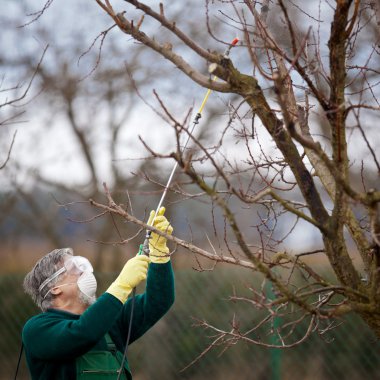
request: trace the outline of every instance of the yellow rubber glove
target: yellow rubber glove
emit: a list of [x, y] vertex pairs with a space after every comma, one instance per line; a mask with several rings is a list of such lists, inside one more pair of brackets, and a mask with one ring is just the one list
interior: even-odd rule
[[123, 303], [127, 300], [128, 296], [132, 291], [141, 281], [145, 280], [147, 276], [148, 266], [150, 262], [150, 258], [145, 255], [140, 255], [134, 257], [127, 261], [116, 280], [113, 282], [106, 292], [113, 295], [117, 298]]
[[[152, 263], [157, 263], [161, 264], [166, 263], [170, 260], [169, 249], [166, 244], [167, 239], [153, 232], [149, 241], [150, 257]], [[148, 225], [151, 225], [153, 219], [154, 219], [153, 226], [163, 232], [167, 234], [171, 235], [173, 231], [173, 227], [171, 226], [169, 222], [164, 215], [165, 211], [165, 207], [161, 207], [156, 217], [155, 216], [155, 211], [151, 211], [149, 216]]]

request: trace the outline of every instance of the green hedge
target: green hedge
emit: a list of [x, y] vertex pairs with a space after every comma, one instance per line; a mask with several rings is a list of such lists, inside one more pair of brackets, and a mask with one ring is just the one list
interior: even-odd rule
[[[242, 325], [247, 325], [257, 320], [258, 312], [246, 304], [232, 303], [226, 299], [233, 293], [233, 286], [239, 292], [244, 292], [245, 284], [251, 283], [252, 273], [248, 271], [217, 269], [212, 272], [201, 272], [182, 270], [176, 272], [176, 284], [177, 294], [175, 304], [168, 314], [150, 331], [130, 348], [129, 357], [135, 380], [162, 379], [168, 380], [175, 379], [224, 379], [286, 380], [373, 379], [380, 378], [380, 343], [358, 316], [352, 315], [339, 327], [329, 332], [325, 339], [315, 334], [302, 345], [286, 350], [271, 350], [239, 342], [223, 353], [223, 347], [216, 347], [194, 365], [182, 372], [180, 371], [193, 360], [207, 347], [210, 331], [195, 327], [193, 318], [205, 319], [227, 329], [234, 312]], [[1, 316], [0, 333], [0, 379], [9, 379], [13, 376], [20, 346], [20, 335], [22, 327], [26, 320], [38, 311], [22, 290], [23, 275], [7, 275], [0, 277]], [[98, 274], [100, 290], [104, 290], [114, 275]], [[23, 358], [19, 379], [29, 379]]]

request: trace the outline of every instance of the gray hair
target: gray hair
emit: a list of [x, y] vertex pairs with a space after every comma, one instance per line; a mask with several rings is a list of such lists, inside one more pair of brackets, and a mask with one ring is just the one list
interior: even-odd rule
[[45, 311], [52, 306], [53, 296], [49, 290], [54, 287], [54, 286], [61, 277], [60, 275], [48, 282], [40, 291], [39, 289], [42, 283], [60, 269], [63, 265], [65, 256], [73, 256], [73, 250], [70, 248], [64, 248], [60, 249], [56, 249], [46, 255], [40, 259], [29, 273], [25, 276], [23, 284], [24, 290], [27, 294], [29, 294], [38, 307], [43, 311]]

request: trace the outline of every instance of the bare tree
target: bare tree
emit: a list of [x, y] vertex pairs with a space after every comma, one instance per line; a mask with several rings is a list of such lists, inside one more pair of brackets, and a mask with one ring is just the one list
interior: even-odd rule
[[[333, 7], [330, 2], [262, 1], [206, 1], [202, 15], [197, 4], [198, 23], [203, 20], [207, 36], [193, 36], [189, 31], [192, 19], [181, 16], [178, 6], [161, 4], [156, 9], [136, 0], [125, 0], [127, 9], [115, 9], [109, 0], [95, 1], [121, 31], [138, 44], [130, 46], [128, 52], [152, 50], [163, 60], [138, 61], [139, 66], [158, 72], [165, 58], [192, 81], [219, 94], [222, 100], [225, 125], [205, 136], [193, 134], [188, 121], [179, 120], [171, 110], [176, 106], [158, 97], [161, 115], [172, 125], [178, 148], [170, 154], [157, 153], [145, 140], [144, 145], [154, 158], [173, 158], [179, 165], [183, 173], [170, 189], [179, 199], [208, 199], [213, 236], [208, 238], [208, 246], [193, 239], [192, 229], [187, 239], [167, 236], [176, 246], [181, 246], [196, 254], [200, 271], [205, 269], [202, 256], [214, 262], [240, 266], [254, 271], [262, 281], [262, 287], [250, 288], [251, 296], [232, 295], [231, 300], [243, 302], [255, 308], [263, 317], [258, 324], [242, 331], [236, 318], [232, 318], [230, 330], [204, 321], [198, 323], [216, 332], [211, 346], [241, 342], [286, 348], [301, 343], [313, 332], [322, 334], [336, 326], [339, 318], [352, 311], [358, 313], [380, 337], [379, 246], [379, 210], [380, 192], [378, 188], [380, 167], [375, 148], [379, 137], [375, 132], [379, 109], [378, 69], [379, 65], [379, 3], [374, 1], [337, 0]], [[119, 184], [111, 180], [112, 191], [104, 184], [107, 203], [99, 200], [101, 188], [90, 139], [92, 128], [91, 117], [86, 118], [86, 128], [76, 119], [74, 99], [82, 82], [67, 75], [69, 63], [61, 65], [63, 83], [57, 83], [46, 70], [41, 69], [41, 77], [52, 93], [60, 92], [65, 114], [91, 174], [86, 197], [99, 212], [89, 218], [88, 222], [111, 216], [134, 223], [142, 229], [154, 229], [133, 215], [130, 210], [115, 197]], [[326, 259], [335, 275], [333, 279], [319, 273], [308, 258], [321, 256]], [[310, 243], [296, 249], [289, 241], [301, 231], [316, 239], [317, 247], [310, 250]], [[241, 42], [230, 58], [219, 52], [228, 47], [232, 38], [219, 37], [238, 33]], [[173, 92], [178, 89], [177, 83], [170, 85], [169, 74], [160, 72], [160, 77]], [[110, 82], [126, 76], [125, 70], [115, 71]], [[192, 143], [191, 149], [183, 149], [183, 137], [189, 137]], [[92, 83], [96, 89], [96, 78], [102, 75], [96, 64]], [[147, 174], [147, 181], [165, 187], [165, 180], [156, 181]], [[269, 281], [275, 291], [270, 296], [264, 286]], [[122, 244], [134, 237], [123, 238], [121, 233], [115, 243]], [[100, 92], [100, 99], [109, 99], [106, 92]], [[294, 334], [298, 327], [304, 331], [302, 336]], [[103, 54], [103, 61], [112, 63], [107, 54]], [[41, 16], [50, 5], [50, 1], [37, 17]], [[110, 240], [110, 234], [98, 240]], [[276, 339], [269, 338], [268, 330]]]
[[[124, 196], [130, 187], [135, 189], [140, 181], [128, 173], [122, 160], [126, 155], [123, 150], [128, 151], [128, 134], [127, 123], [134, 111], [134, 104], [137, 97], [132, 88], [133, 84], [126, 72], [135, 72], [141, 49], [135, 50], [126, 63], [120, 47], [115, 40], [101, 48], [109, 30], [100, 34], [87, 44], [80, 32], [70, 37], [71, 43], [64, 46], [58, 38], [43, 19], [27, 27], [21, 18], [22, 12], [21, 7], [12, 20], [8, 14], [2, 18], [3, 25], [7, 25], [6, 31], [26, 35], [20, 38], [18, 54], [11, 54], [5, 49], [1, 54], [2, 69], [16, 77], [30, 78], [25, 85], [21, 84], [12, 90], [16, 95], [12, 98], [6, 99], [0, 107], [15, 108], [16, 112], [4, 120], [2, 126], [9, 126], [27, 110], [29, 120], [28, 127], [19, 134], [22, 141], [20, 149], [14, 151], [14, 159], [9, 163], [13, 142], [8, 151], [8, 157], [4, 163], [3, 179], [9, 182], [11, 189], [3, 199], [0, 215], [2, 224], [6, 225], [12, 219], [17, 229], [3, 237], [12, 244], [19, 244], [21, 240], [13, 235], [20, 236], [23, 231], [34, 238], [41, 237], [52, 248], [70, 243], [78, 244], [78, 233], [93, 241], [94, 268], [101, 268], [105, 262], [115, 265], [121, 259], [121, 248], [109, 243], [118, 238], [112, 218], [92, 218], [91, 212], [81, 207], [81, 203], [91, 197], [98, 197], [103, 188], [102, 183], [105, 179]], [[28, 48], [31, 43], [26, 37], [30, 32], [32, 39], [52, 43], [44, 60], [35, 65], [35, 50]], [[144, 81], [149, 78], [148, 71], [142, 68], [139, 73], [142, 78], [138, 83], [140, 91], [144, 91]], [[40, 95], [27, 102], [24, 98], [33, 85], [33, 92]], [[111, 65], [101, 62], [101, 54], [112, 56], [113, 61]], [[146, 163], [141, 161], [133, 166], [137, 169]], [[24, 108], [14, 107], [24, 100]], [[104, 255], [108, 251], [113, 251], [113, 255]], [[35, 27], [32, 34], [29, 30]]]
[[[32, 13], [28, 22], [21, 16], [30, 12], [23, 1], [15, 5], [17, 11], [1, 15], [1, 21], [10, 40], [17, 37], [17, 55], [5, 48], [0, 54], [0, 60], [3, 70], [17, 78], [24, 77], [33, 79], [33, 92], [40, 95], [25, 103], [29, 120], [28, 127], [19, 136], [21, 141], [19, 150], [14, 151], [14, 159], [3, 173], [3, 178], [10, 183], [10, 188], [3, 200], [0, 210], [0, 222], [7, 232], [3, 237], [11, 246], [12, 256], [16, 245], [23, 245], [20, 236], [43, 240], [49, 248], [71, 244], [80, 245], [92, 254], [95, 268], [117, 267], [119, 260], [125, 260], [124, 252], [135, 253], [137, 244], [131, 237], [121, 239], [124, 223], [120, 223], [111, 216], [101, 218], [88, 207], [88, 198], [98, 199], [103, 191], [103, 180], [112, 186], [116, 199], [124, 203], [131, 214], [136, 211], [142, 219], [149, 206], [144, 190], [149, 191], [148, 195], [155, 194], [160, 190], [158, 184], [153, 190], [151, 184], [145, 189], [145, 172], [154, 182], [154, 175], [158, 170], [155, 160], [145, 160], [146, 152], [141, 153], [136, 145], [140, 131], [140, 122], [137, 116], [141, 111], [136, 105], [137, 99], [142, 98], [147, 101], [153, 92], [151, 87], [155, 81], [150, 67], [144, 67], [140, 62], [150, 57], [142, 46], [137, 46], [125, 57], [124, 39], [115, 38], [114, 26], [107, 25], [103, 31], [89, 33], [87, 28], [70, 29], [64, 35], [65, 27], [60, 28], [54, 20], [38, 16], [50, 8], [48, 3], [41, 13]], [[36, 55], [35, 48], [50, 43], [44, 62], [35, 65]], [[8, 107], [24, 99], [25, 94], [20, 92], [17, 98], [8, 100]], [[128, 225], [131, 236], [140, 231], [135, 225]], [[154, 71], [166, 76], [169, 67]], [[15, 228], [10, 233], [6, 225], [14, 224]], [[30, 79], [26, 83], [28, 90], [32, 85]], [[92, 241], [84, 247], [82, 242], [87, 240]], [[131, 152], [135, 153], [135, 159], [130, 159]], [[139, 174], [132, 176], [131, 170]]]
[[[168, 237], [173, 242], [211, 260], [250, 268], [260, 273], [273, 284], [275, 297], [270, 297], [261, 289], [252, 289], [252, 297], [231, 297], [266, 311], [260, 323], [243, 332], [234, 319], [230, 331], [204, 322], [200, 325], [213, 329], [215, 333], [211, 346], [219, 344], [233, 344], [240, 340], [259, 345], [289, 347], [301, 342], [314, 331], [322, 333], [336, 326], [334, 320], [352, 311], [357, 312], [380, 337], [379, 207], [380, 193], [378, 186], [380, 167], [375, 148], [378, 141], [375, 131], [380, 110], [378, 80], [379, 55], [378, 2], [345, 0], [329, 2], [262, 1], [207, 1], [203, 19], [209, 34], [207, 43], [192, 39], [186, 32], [188, 19], [176, 20], [170, 16], [174, 4], [153, 8], [137, 0], [125, 0], [127, 9], [115, 9], [110, 0], [96, 0], [97, 4], [110, 16], [120, 30], [173, 64], [194, 82], [215, 92], [238, 95], [241, 99], [224, 107], [230, 118], [218, 143], [211, 145], [191, 135], [194, 147], [191, 151], [181, 149], [181, 135], [190, 135], [190, 128], [170, 114], [170, 104], [162, 105], [177, 134], [178, 149], [170, 155], [162, 156], [150, 149], [154, 157], [173, 157], [187, 176], [211, 202], [213, 210], [222, 210], [224, 222], [220, 230], [214, 217], [216, 243], [212, 243], [212, 249], [204, 249], [189, 241]], [[318, 249], [310, 251], [299, 246], [295, 255], [285, 241], [298, 225], [311, 228], [320, 237]], [[236, 51], [240, 59], [235, 61], [215, 51], [230, 44], [213, 25], [214, 12], [226, 28], [241, 36], [241, 43]], [[111, 192], [105, 189], [109, 201], [106, 205], [92, 200], [93, 205], [111, 214], [116, 214], [145, 228], [152, 229], [114, 201]], [[326, 256], [335, 276], [335, 281], [324, 277], [308, 264], [305, 256]], [[275, 344], [257, 333], [269, 325], [278, 340]], [[214, 81], [191, 63], [200, 61], [220, 81]], [[239, 154], [234, 157], [232, 149], [226, 147], [229, 133], [239, 145]], [[296, 339], [293, 333], [298, 325], [306, 320], [307, 324], [303, 337]], [[186, 197], [197, 197], [199, 193], [189, 194], [179, 182], [172, 189]], [[246, 228], [247, 217], [238, 212], [244, 208], [250, 212], [252, 223]], [[282, 326], [273, 328], [273, 320], [285, 316]], [[162, 40], [156, 33], [156, 25], [166, 31]], [[172, 45], [178, 40], [183, 44], [178, 54]], [[138, 14], [131, 19], [132, 10], [137, 8]], [[303, 276], [300, 284], [297, 273]]]

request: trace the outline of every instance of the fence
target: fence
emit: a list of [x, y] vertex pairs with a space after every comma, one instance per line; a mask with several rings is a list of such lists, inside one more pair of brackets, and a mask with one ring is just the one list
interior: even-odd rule
[[[203, 318], [225, 324], [232, 318], [233, 311], [227, 297], [233, 292], [232, 287], [241, 287], [252, 278], [252, 273], [216, 269], [215, 271], [201, 273], [190, 270], [176, 270], [176, 303], [167, 315], [150, 331], [142, 338], [131, 346], [129, 353], [129, 360], [135, 380], [170, 379], [197, 380], [209, 379], [270, 380], [279, 380], [380, 379], [380, 342], [357, 316], [351, 314], [340, 327], [329, 332], [328, 339], [323, 340], [318, 335], [313, 336], [301, 345], [288, 350], [270, 349], [239, 343], [224, 352], [222, 347], [215, 347], [195, 364], [181, 372], [191, 362], [207, 347], [209, 331], [192, 326], [194, 318]], [[23, 275], [12, 275], [0, 276], [0, 294], [1, 300], [0, 317], [1, 321], [0, 358], [0, 379], [13, 379], [20, 347], [20, 333], [23, 325], [27, 319], [38, 311], [22, 290]], [[240, 309], [238, 313], [248, 320], [255, 318], [253, 309]], [[29, 379], [24, 357], [18, 379]], [[110, 275], [98, 275], [103, 290], [110, 279]]]

